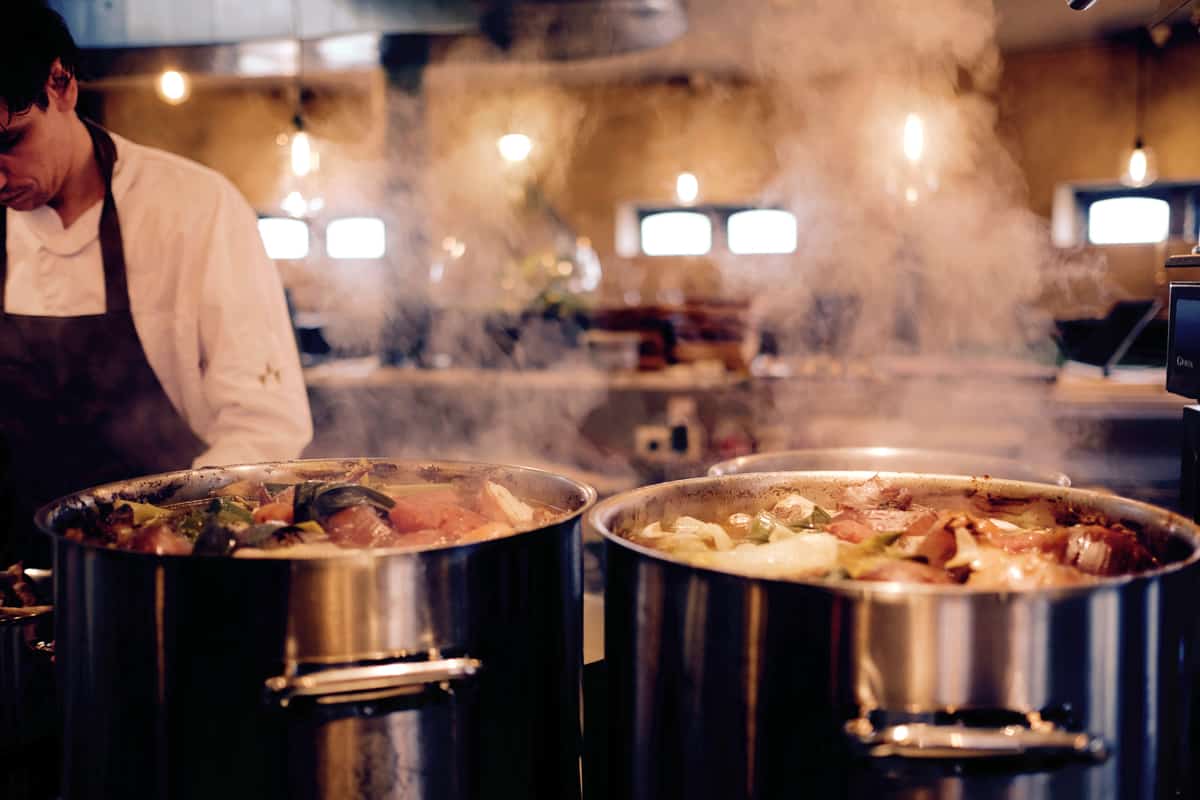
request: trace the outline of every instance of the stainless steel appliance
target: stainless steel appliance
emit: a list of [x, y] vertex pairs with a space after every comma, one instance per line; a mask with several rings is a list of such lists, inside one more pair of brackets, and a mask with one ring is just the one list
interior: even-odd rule
[[973, 589], [876, 583], [757, 579], [691, 566], [630, 542], [615, 532], [683, 514], [712, 519], [740, 510], [766, 507], [791, 490], [823, 503], [873, 472], [754, 473], [689, 480], [634, 490], [602, 501], [586, 517], [584, 527], [607, 538], [606, 640], [611, 797], [631, 798], [921, 797], [926, 798], [1159, 798], [1195, 796], [1198, 755], [1193, 738], [1197, 713], [1196, 650], [1200, 637], [1194, 606], [1200, 585], [1200, 528], [1178, 515], [1118, 497], [1042, 484], [939, 476], [884, 475], [915, 494], [980, 491], [1009, 500], [1042, 498], [1138, 525], [1150, 537], [1165, 537], [1178, 560], [1155, 572], [1075, 587], [1006, 593]]
[[565, 478], [531, 469], [445, 462], [369, 461], [372, 472], [397, 480], [439, 482], [486, 472], [525, 498], [564, 510], [548, 527], [481, 543], [421, 551], [348, 551], [342, 556], [308, 559], [157, 556], [93, 547], [66, 539], [57, 532], [74, 508], [117, 496], [162, 504], [204, 498], [214, 489], [243, 479], [288, 482], [342, 476], [362, 461], [329, 460], [204, 469], [153, 476], [91, 489], [41, 509], [36, 522], [55, 539], [56, 646], [65, 719], [62, 797], [265, 798], [571, 798], [580, 794], [581, 567], [577, 517], [595, 500], [593, 489]]
[[[0, 757], [15, 757], [31, 748], [49, 746], [58, 727], [58, 721], [53, 670], [53, 613], [49, 605], [29, 608], [0, 609]], [[25, 573], [41, 593], [51, 594], [49, 570], [29, 569]]]
[[[1166, 386], [1168, 391], [1192, 400], [1200, 399], [1200, 280], [1173, 280], [1170, 284], [1168, 350]], [[1181, 453], [1180, 509], [1186, 515], [1200, 522], [1200, 405], [1192, 404], [1183, 409], [1183, 437]], [[1200, 245], [1192, 254], [1168, 257], [1165, 267], [1172, 270], [1190, 270], [1194, 273], [1200, 266]]]
[[804, 449], [763, 453], [728, 460], [712, 465], [708, 474], [714, 476], [752, 472], [849, 470], [856, 471], [917, 472], [929, 474], [980, 476], [1052, 484], [1065, 487], [1072, 485], [1069, 477], [1060, 471], [1019, 460], [985, 454], [890, 447]]

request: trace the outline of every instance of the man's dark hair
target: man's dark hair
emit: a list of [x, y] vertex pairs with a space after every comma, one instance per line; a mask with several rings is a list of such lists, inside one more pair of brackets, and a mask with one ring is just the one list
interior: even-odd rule
[[46, 87], [55, 59], [60, 61], [67, 80], [77, 75], [80, 56], [79, 50], [63, 18], [41, 0], [3, 0], [3, 9], [0, 13], [0, 102], [6, 106], [8, 120], [0, 113], [0, 124], [5, 124], [12, 116], [26, 112], [34, 105], [44, 110], [49, 102]]

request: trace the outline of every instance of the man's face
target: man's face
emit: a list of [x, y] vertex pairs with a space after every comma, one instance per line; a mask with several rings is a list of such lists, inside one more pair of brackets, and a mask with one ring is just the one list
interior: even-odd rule
[[43, 110], [35, 104], [27, 111], [10, 116], [4, 103], [0, 100], [0, 205], [19, 211], [27, 211], [46, 205], [59, 194], [71, 166], [71, 132], [70, 121], [74, 116], [74, 104], [66, 102], [63, 92], [50, 89], [48, 109]]

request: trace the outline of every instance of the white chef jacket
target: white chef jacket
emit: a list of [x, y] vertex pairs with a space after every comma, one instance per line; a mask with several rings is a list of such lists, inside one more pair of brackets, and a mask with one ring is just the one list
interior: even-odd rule
[[[120, 218], [133, 322], [148, 361], [171, 402], [196, 435], [208, 445], [192, 466], [294, 459], [312, 438], [311, 416], [294, 337], [277, 268], [265, 253], [253, 211], [230, 181], [210, 169], [180, 157], [112, 135], [118, 154], [113, 177], [113, 193]], [[105, 287], [98, 227], [103, 202], [99, 201], [65, 230], [57, 213], [47, 206], [29, 212], [7, 211], [8, 272], [4, 310], [15, 315], [78, 316], [105, 312]]]

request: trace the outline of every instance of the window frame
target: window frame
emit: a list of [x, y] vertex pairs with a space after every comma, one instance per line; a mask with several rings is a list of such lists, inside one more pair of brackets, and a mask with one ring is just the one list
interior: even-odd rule
[[[740, 258], [756, 258], [794, 255], [800, 248], [799, 219], [793, 210], [780, 205], [733, 204], [695, 204], [691, 205], [669, 204], [650, 204], [632, 203], [627, 206], [633, 224], [636, 241], [636, 256], [648, 258], [701, 258], [717, 256], [730, 256]], [[701, 256], [689, 255], [685, 256], [651, 255], [645, 252], [641, 240], [643, 220], [647, 217], [668, 212], [684, 212], [699, 213], [709, 217], [712, 231], [712, 239], [709, 251]], [[734, 253], [729, 246], [728, 220], [735, 214], [755, 210], [781, 211], [790, 214], [797, 224], [797, 247], [789, 253]], [[618, 228], [621, 224], [622, 213], [618, 210]], [[618, 231], [618, 240], [623, 235]]]
[[[312, 223], [308, 220], [276, 214], [258, 213], [256, 227], [265, 252], [272, 261], [303, 261], [312, 257], [314, 251], [315, 233]], [[276, 220], [290, 223], [297, 223], [303, 225], [306, 232], [306, 246], [305, 253], [300, 256], [283, 258], [272, 256], [269, 251], [261, 229], [257, 224], [268, 220]]]

